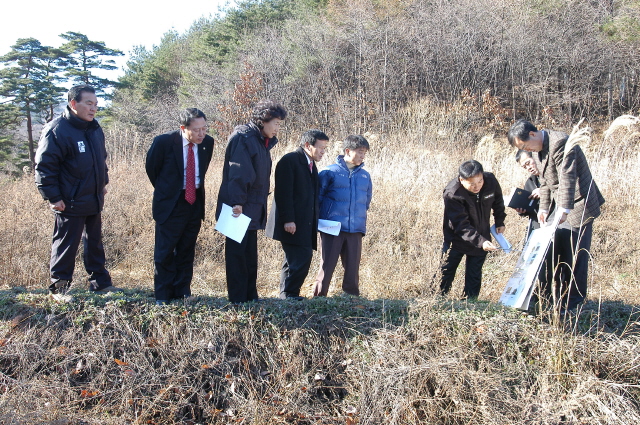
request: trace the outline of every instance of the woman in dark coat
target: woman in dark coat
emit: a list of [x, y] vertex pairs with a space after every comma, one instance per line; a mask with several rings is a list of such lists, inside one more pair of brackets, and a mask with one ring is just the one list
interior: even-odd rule
[[241, 243], [226, 237], [225, 248], [225, 260], [228, 295], [231, 303], [240, 303], [258, 299], [257, 284], [257, 231], [265, 228], [267, 215], [267, 198], [269, 193], [272, 162], [270, 151], [278, 142], [276, 136], [282, 122], [287, 116], [286, 110], [278, 103], [264, 99], [255, 106], [249, 123], [235, 128], [228, 141], [223, 169], [223, 174], [217, 202], [216, 219], [219, 218], [223, 203], [231, 206], [235, 217], [243, 214], [251, 218], [250, 225]]

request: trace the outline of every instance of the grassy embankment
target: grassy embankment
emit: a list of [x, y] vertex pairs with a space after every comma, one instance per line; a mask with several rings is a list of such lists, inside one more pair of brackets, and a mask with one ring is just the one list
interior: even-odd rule
[[[549, 313], [535, 318], [495, 304], [516, 261], [516, 254], [491, 254], [487, 262], [481, 301], [474, 303], [455, 301], [462, 283], [459, 275], [450, 299], [434, 298], [430, 280], [438, 268], [442, 209], [441, 192], [461, 161], [474, 157], [496, 174], [506, 191], [524, 181], [526, 174], [514, 166], [513, 153], [503, 138], [487, 138], [473, 147], [451, 140], [462, 140], [444, 122], [428, 124], [439, 131], [397, 132], [376, 143], [365, 162], [374, 180], [374, 197], [364, 249], [361, 298], [341, 297], [337, 279], [329, 298], [293, 303], [273, 299], [237, 308], [226, 305], [222, 238], [213, 229], [212, 213], [206, 219], [198, 245], [192, 303], [159, 308], [152, 304], [153, 223], [150, 216], [151, 190], [139, 161], [111, 163], [111, 184], [104, 215], [105, 244], [115, 283], [127, 289], [123, 295], [95, 296], [81, 292], [74, 303], [56, 306], [44, 294], [52, 219], [29, 178], [2, 182], [0, 197], [0, 286], [0, 423], [191, 423], [406, 424], [410, 423], [479, 424], [629, 424], [640, 422], [640, 380], [638, 258], [637, 209], [640, 199], [635, 183], [640, 180], [635, 127], [623, 128], [607, 138], [597, 132], [585, 150], [608, 204], [594, 228], [593, 263], [589, 300], [579, 314], [563, 322]], [[275, 297], [281, 254], [278, 244], [260, 237], [260, 293], [264, 297]], [[207, 211], [212, 212], [220, 177], [219, 162], [213, 165], [207, 180]], [[510, 212], [506, 236], [518, 245], [526, 223]], [[303, 292], [308, 295], [318, 263], [316, 257]], [[276, 158], [292, 148], [292, 142], [273, 153]], [[76, 274], [79, 283], [83, 272], [80, 256]]]

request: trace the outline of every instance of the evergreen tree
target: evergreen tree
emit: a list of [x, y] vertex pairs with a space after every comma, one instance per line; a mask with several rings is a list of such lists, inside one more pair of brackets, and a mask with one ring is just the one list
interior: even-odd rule
[[116, 85], [118, 82], [105, 78], [101, 78], [95, 74], [95, 70], [113, 70], [117, 69], [115, 62], [111, 57], [123, 56], [123, 52], [119, 50], [107, 48], [104, 42], [100, 41], [90, 41], [86, 35], [80, 33], [69, 31], [59, 36], [67, 41], [61, 48], [68, 54], [68, 61], [65, 75], [69, 80], [75, 84], [87, 84], [93, 86], [98, 93], [105, 94], [105, 90]]
[[182, 55], [181, 51], [185, 40], [173, 31], [165, 33], [160, 45], [148, 50], [141, 46], [135, 48], [131, 57], [127, 64], [127, 69], [124, 76], [120, 78], [119, 87], [129, 92], [129, 97], [135, 93], [135, 99], [139, 98], [149, 101], [159, 96], [176, 96], [176, 92], [181, 75], [180, 68]]
[[16, 163], [15, 147], [15, 143], [13, 139], [13, 133], [19, 122], [19, 111], [17, 107], [11, 103], [4, 104], [0, 104], [0, 167], [7, 169], [7, 164], [14, 163], [16, 166], [21, 167], [28, 164], [23, 161]]
[[12, 110], [16, 115], [5, 119], [17, 121], [21, 117], [26, 118], [27, 141], [29, 158], [33, 165], [35, 156], [35, 147], [33, 126], [38, 117], [42, 116], [49, 120], [52, 118], [52, 112], [54, 107], [62, 101], [61, 96], [65, 89], [56, 85], [61, 81], [58, 75], [60, 71], [59, 65], [64, 58], [64, 52], [47, 46], [42, 46], [40, 42], [32, 37], [25, 39], [18, 39], [10, 52], [0, 58], [0, 62], [5, 66], [0, 71], [0, 96], [7, 98], [14, 107], [13, 109], [5, 109], [4, 114], [10, 114]]

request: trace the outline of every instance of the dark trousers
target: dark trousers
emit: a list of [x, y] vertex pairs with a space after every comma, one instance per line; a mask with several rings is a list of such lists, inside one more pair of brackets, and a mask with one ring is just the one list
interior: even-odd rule
[[226, 277], [227, 286], [229, 301], [233, 303], [240, 303], [258, 299], [257, 284], [258, 253], [257, 250], [257, 230], [248, 230], [240, 244], [230, 238], [226, 238], [225, 245], [225, 255]]
[[361, 259], [362, 247], [362, 233], [353, 233], [341, 232], [336, 236], [324, 233], [320, 233], [321, 241], [321, 262], [314, 290], [314, 296], [326, 296], [339, 258], [340, 258], [344, 269], [344, 274], [342, 284], [342, 288], [345, 293], [358, 296], [360, 294], [359, 289], [359, 267]]
[[[465, 282], [463, 296], [466, 298], [477, 298], [480, 292], [482, 276], [482, 267], [486, 259], [486, 255], [476, 256], [466, 255]], [[440, 289], [442, 295], [446, 295], [450, 290], [458, 267], [462, 259], [465, 254], [450, 247], [443, 247], [443, 260], [441, 268], [442, 276], [441, 278]]]
[[312, 261], [313, 250], [311, 246], [302, 246], [289, 244], [281, 242], [285, 255], [280, 275], [280, 298], [283, 299], [289, 297], [299, 296], [301, 288], [308, 273]]
[[[592, 238], [592, 221], [580, 228], [557, 228], [553, 243], [549, 248], [545, 261], [542, 266], [539, 276], [542, 295], [549, 301], [555, 299], [559, 304], [559, 308], [566, 309], [572, 309], [585, 300], [587, 292], [589, 254]], [[554, 281], [554, 285], [549, 283]]]
[[202, 223], [201, 204], [203, 200], [200, 191], [197, 191], [196, 201], [192, 206], [184, 198], [182, 193], [168, 219], [164, 222], [155, 226], [154, 275], [154, 290], [156, 300], [168, 301], [174, 298], [183, 298], [191, 295], [190, 285], [192, 280], [196, 241]]
[[75, 265], [75, 258], [81, 239], [83, 243], [83, 259], [91, 290], [98, 290], [112, 285], [111, 277], [105, 266], [105, 254], [102, 242], [101, 221], [101, 214], [86, 216], [70, 216], [62, 214], [55, 214], [55, 218], [50, 263], [51, 284], [48, 288], [55, 293], [55, 283], [61, 280], [72, 281]]

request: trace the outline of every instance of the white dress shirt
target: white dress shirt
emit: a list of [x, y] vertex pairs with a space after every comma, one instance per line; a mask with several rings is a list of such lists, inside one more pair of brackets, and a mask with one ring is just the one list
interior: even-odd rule
[[[182, 137], [183, 143], [183, 162], [184, 166], [183, 181], [183, 189], [187, 188], [186, 187], [186, 173], [188, 153], [188, 146], [190, 142], [185, 138], [183, 133]], [[198, 152], [198, 145], [194, 143], [192, 149], [194, 153], [195, 165], [195, 180], [196, 188], [200, 187], [199, 165]]]

